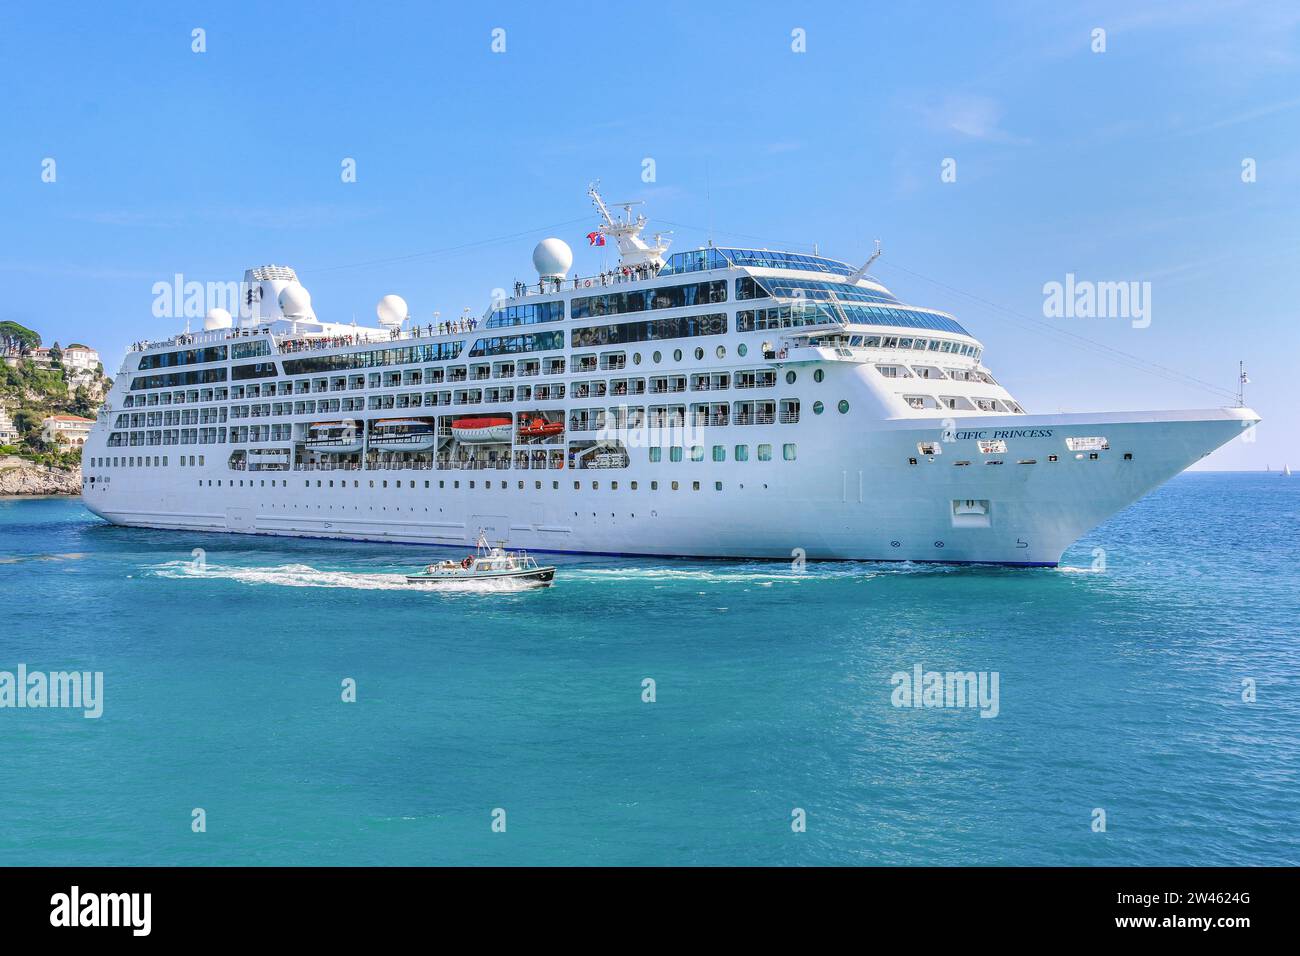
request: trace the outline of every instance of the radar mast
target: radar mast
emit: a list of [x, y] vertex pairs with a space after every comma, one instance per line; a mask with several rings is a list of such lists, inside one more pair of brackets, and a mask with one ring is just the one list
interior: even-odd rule
[[614, 218], [598, 190], [599, 180], [589, 185], [588, 194], [604, 222], [597, 230], [603, 235], [613, 237], [617, 243], [622, 264], [629, 267], [649, 265], [657, 270], [664, 265], [664, 256], [671, 242], [661, 234], [655, 234], [653, 244], [648, 243], [640, 236], [647, 223], [646, 217], [639, 212], [633, 220], [632, 207], [640, 204], [644, 201], [632, 201], [614, 204], [623, 209], [623, 217], [619, 220]]

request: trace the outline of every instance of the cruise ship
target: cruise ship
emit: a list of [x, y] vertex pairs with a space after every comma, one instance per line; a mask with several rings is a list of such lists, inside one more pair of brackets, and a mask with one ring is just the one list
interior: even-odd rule
[[560, 239], [545, 239], [533, 251], [537, 277], [498, 294], [481, 316], [420, 324], [395, 294], [382, 297], [375, 326], [322, 321], [293, 270], [276, 264], [247, 271], [238, 309], [211, 309], [200, 332], [184, 332], [130, 349], [83, 451], [83, 501], [113, 524], [161, 529], [466, 546], [480, 537], [535, 551], [664, 556], [894, 560], [1053, 566], [1079, 537], [1259, 421], [1248, 407], [1040, 415], [1022, 406], [986, 364], [983, 345], [952, 314], [903, 302], [870, 273], [877, 254], [860, 267], [816, 254], [713, 246], [673, 253], [630, 203], [614, 214], [594, 186], [589, 192], [599, 217], [589, 241], [617, 246], [618, 264], [590, 277], [571, 274], [572, 252]]

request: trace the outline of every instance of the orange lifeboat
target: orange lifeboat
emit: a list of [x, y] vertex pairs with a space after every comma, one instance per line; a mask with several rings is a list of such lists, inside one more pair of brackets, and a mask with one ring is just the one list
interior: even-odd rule
[[519, 427], [519, 438], [536, 438], [553, 436], [564, 433], [565, 426], [563, 422], [548, 422], [539, 417]]
[[479, 416], [452, 420], [451, 428], [452, 434], [458, 441], [468, 444], [493, 443], [510, 443], [513, 423], [511, 417], [489, 416]]

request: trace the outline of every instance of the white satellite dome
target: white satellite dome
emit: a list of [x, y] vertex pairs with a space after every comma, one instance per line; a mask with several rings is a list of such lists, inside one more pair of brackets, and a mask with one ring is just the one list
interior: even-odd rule
[[398, 327], [409, 315], [409, 309], [405, 300], [400, 296], [393, 294], [389, 294], [382, 297], [377, 304], [376, 310], [380, 324], [386, 327]]
[[308, 317], [312, 315], [310, 294], [303, 286], [297, 283], [291, 283], [283, 288], [279, 294], [278, 300], [282, 313], [288, 318]]
[[573, 254], [569, 245], [560, 239], [552, 237], [542, 240], [535, 248], [532, 255], [534, 266], [541, 278], [563, 278], [573, 264]]
[[233, 319], [231, 313], [222, 308], [215, 307], [207, 312], [204, 321], [204, 330], [209, 331], [232, 328], [233, 326]]

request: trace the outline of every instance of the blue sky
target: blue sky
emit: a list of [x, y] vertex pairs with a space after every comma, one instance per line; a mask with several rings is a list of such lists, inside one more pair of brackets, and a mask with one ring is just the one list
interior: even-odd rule
[[[8, 4], [0, 12], [0, 218], [0, 316], [37, 328], [46, 339], [95, 345], [112, 374], [128, 342], [171, 333], [176, 323], [151, 316], [152, 285], [177, 273], [201, 282], [239, 279], [245, 267], [274, 261], [296, 267], [323, 319], [369, 319], [381, 294], [399, 292], [419, 317], [483, 310], [492, 290], [531, 277], [530, 248], [549, 233], [568, 240], [584, 273], [602, 264], [582, 238], [597, 222], [583, 190], [598, 177], [609, 199], [645, 198], [652, 224], [673, 231], [675, 249], [715, 243], [793, 248], [861, 261], [879, 237], [886, 252], [876, 272], [903, 300], [950, 310], [986, 345], [985, 362], [1031, 412], [1215, 406], [1231, 402], [1238, 358], [1247, 362], [1249, 403], [1266, 417], [1254, 443], [1234, 442], [1204, 463], [1221, 469], [1300, 465], [1294, 394], [1300, 206], [1300, 5], [1189, 0], [1176, 3], [816, 4], [373, 4], [333, 3]], [[1136, 329], [1128, 319], [1045, 319], [1043, 285], [1070, 273], [1085, 281], [1151, 282], [1151, 325]], [[340, 163], [355, 158], [357, 182], [342, 183]], [[205, 29], [207, 52], [192, 53], [192, 29]], [[41, 182], [43, 159], [56, 160], [56, 182]], [[956, 160], [956, 182], [940, 181], [945, 158]], [[491, 51], [493, 28], [505, 29], [505, 53]], [[1092, 52], [1094, 28], [1106, 30], [1106, 52]], [[807, 52], [792, 51], [793, 30], [804, 30]], [[1255, 160], [1256, 182], [1241, 181], [1246, 158]], [[644, 159], [655, 161], [655, 182], [642, 182]]]

